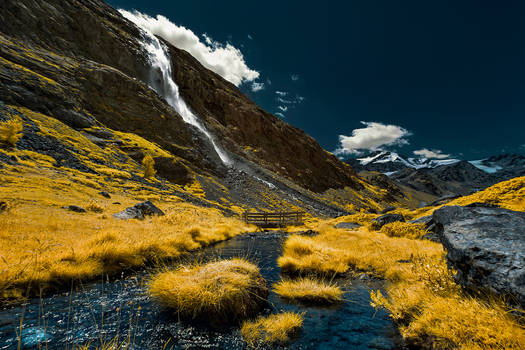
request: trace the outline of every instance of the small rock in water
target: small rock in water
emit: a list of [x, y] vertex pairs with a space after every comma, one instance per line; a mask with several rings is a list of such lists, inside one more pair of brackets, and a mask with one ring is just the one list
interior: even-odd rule
[[136, 219], [143, 220], [147, 216], [157, 215], [160, 216], [165, 216], [164, 212], [157, 207], [150, 201], [147, 201], [136, 204], [134, 207], [129, 207], [122, 211], [113, 215], [115, 218], [124, 219]]
[[43, 345], [42, 343], [50, 340], [49, 335], [46, 336], [46, 332], [42, 328], [36, 327], [24, 329], [23, 328], [21, 340], [24, 348], [33, 348], [39, 345]]
[[62, 209], [64, 209], [75, 212], [82, 213], [86, 212], [86, 209], [83, 208], [75, 205], [69, 205], [67, 206], [63, 206]]

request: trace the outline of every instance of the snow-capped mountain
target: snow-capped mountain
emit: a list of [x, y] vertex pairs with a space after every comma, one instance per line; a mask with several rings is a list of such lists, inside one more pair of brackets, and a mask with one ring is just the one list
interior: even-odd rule
[[368, 170], [369, 171], [376, 171], [388, 174], [406, 168], [420, 169], [425, 168], [433, 168], [444, 165], [448, 165], [456, 163], [460, 161], [459, 159], [430, 159], [423, 157], [408, 157], [395, 152], [385, 151], [377, 151], [365, 157], [348, 160], [347, 162], [354, 167], [356, 171]]
[[525, 176], [525, 157], [517, 154], [505, 154], [479, 160], [468, 161], [456, 159], [430, 159], [422, 157], [408, 157], [395, 152], [383, 151], [376, 151], [367, 156], [346, 161], [358, 172], [369, 171], [384, 173], [397, 183], [419, 191], [437, 196], [450, 195], [465, 195], [504, 180], [519, 176]]

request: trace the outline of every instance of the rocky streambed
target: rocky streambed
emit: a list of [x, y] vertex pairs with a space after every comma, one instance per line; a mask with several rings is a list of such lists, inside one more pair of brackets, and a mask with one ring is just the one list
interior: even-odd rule
[[[94, 348], [102, 342], [118, 338], [123, 342], [127, 342], [132, 349], [243, 349], [245, 345], [236, 327], [226, 327], [222, 329], [212, 329], [204, 325], [186, 323], [178, 320], [177, 316], [152, 303], [146, 292], [147, 271], [121, 279], [107, 280], [78, 286], [72, 291], [47, 297], [43, 299], [36, 298], [23, 305], [0, 310], [0, 349], [37, 348], [46, 344], [48, 349], [71, 349], [73, 344], [90, 344]], [[345, 290], [345, 303], [330, 307], [315, 307], [286, 303], [274, 293], [270, 294], [268, 308], [263, 312], [294, 311], [305, 312], [304, 326], [299, 335], [284, 348], [301, 349], [396, 349], [399, 338], [396, 327], [384, 311], [376, 312], [369, 304], [369, 289], [380, 289], [383, 282], [342, 279], [338, 281]], [[203, 261], [218, 258], [245, 257], [257, 263], [264, 277], [272, 284], [280, 279], [280, 271], [276, 264], [285, 237], [279, 233], [258, 233], [240, 236], [207, 249], [200, 254], [187, 257], [186, 260], [197, 259]]]

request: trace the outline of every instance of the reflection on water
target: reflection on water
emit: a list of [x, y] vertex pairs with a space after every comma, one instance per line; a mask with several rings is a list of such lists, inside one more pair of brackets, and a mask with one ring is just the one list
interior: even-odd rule
[[[0, 311], [0, 349], [16, 349], [19, 343], [18, 330], [22, 313], [24, 313], [21, 348], [37, 348], [47, 342], [48, 349], [60, 349], [71, 348], [71, 344], [100, 344], [100, 338], [110, 340], [118, 336], [120, 341], [130, 344], [132, 349], [162, 349], [167, 344], [166, 349], [245, 349], [236, 327], [214, 330], [203, 325], [189, 324], [177, 321], [177, 316], [152, 303], [146, 294], [147, 272], [139, 275], [116, 280], [79, 285], [73, 293], [64, 293], [39, 300], [34, 298], [26, 305]], [[345, 296], [346, 302], [336, 307], [308, 307], [285, 303], [275, 293], [270, 294], [267, 313], [281, 311], [306, 311], [304, 326], [298, 337], [285, 348], [294, 349], [395, 349], [396, 329], [392, 322], [384, 312], [376, 312], [369, 304], [369, 290], [381, 287], [381, 282], [339, 281], [346, 291]], [[279, 281], [279, 269], [276, 265], [284, 237], [278, 233], [240, 236], [217, 245], [192, 258], [206, 260], [214, 258], [245, 257], [257, 263], [264, 277], [271, 283]]]

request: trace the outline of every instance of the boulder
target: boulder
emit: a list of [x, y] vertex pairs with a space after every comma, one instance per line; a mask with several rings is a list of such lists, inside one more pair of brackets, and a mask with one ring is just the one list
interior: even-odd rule
[[109, 193], [105, 191], [103, 191], [99, 192], [100, 195], [104, 197], [110, 199], [108, 198], [112, 198], [111, 197]]
[[428, 216], [424, 216], [414, 220], [410, 220], [409, 223], [420, 224], [424, 224], [425, 229], [429, 232], [423, 236], [421, 237], [424, 239], [430, 240], [436, 242], [440, 242], [440, 241], [439, 237], [435, 231], [435, 225], [432, 214]]
[[385, 214], [396, 209], [397, 208], [393, 206], [389, 206], [385, 208], [378, 213], [382, 214]]
[[3, 201], [0, 201], [0, 213], [1, 213], [7, 210], [8, 207], [7, 202]]
[[157, 207], [150, 201], [146, 201], [137, 204], [132, 207], [129, 207], [122, 211], [113, 215], [115, 218], [124, 219], [136, 219], [143, 220], [146, 216], [150, 216], [155, 215], [161, 216], [165, 215], [164, 212]]
[[380, 216], [372, 220], [373, 225], [378, 229], [387, 224], [395, 222], [405, 222], [403, 215], [399, 214], [387, 214]]
[[67, 206], [63, 206], [62, 209], [64, 209], [75, 212], [82, 213], [86, 212], [86, 209], [83, 208], [75, 205], [69, 205]]
[[358, 224], [354, 222], [342, 222], [335, 225], [335, 228], [340, 229], [355, 229], [360, 227], [361, 225]]
[[436, 231], [443, 245], [447, 251], [447, 263], [457, 271], [456, 280], [465, 287], [471, 290], [488, 291], [493, 293], [512, 297], [511, 301], [525, 307], [525, 213], [512, 211], [506, 209], [483, 206], [465, 207], [455, 206], [446, 206], [434, 212], [433, 219], [436, 225]]

